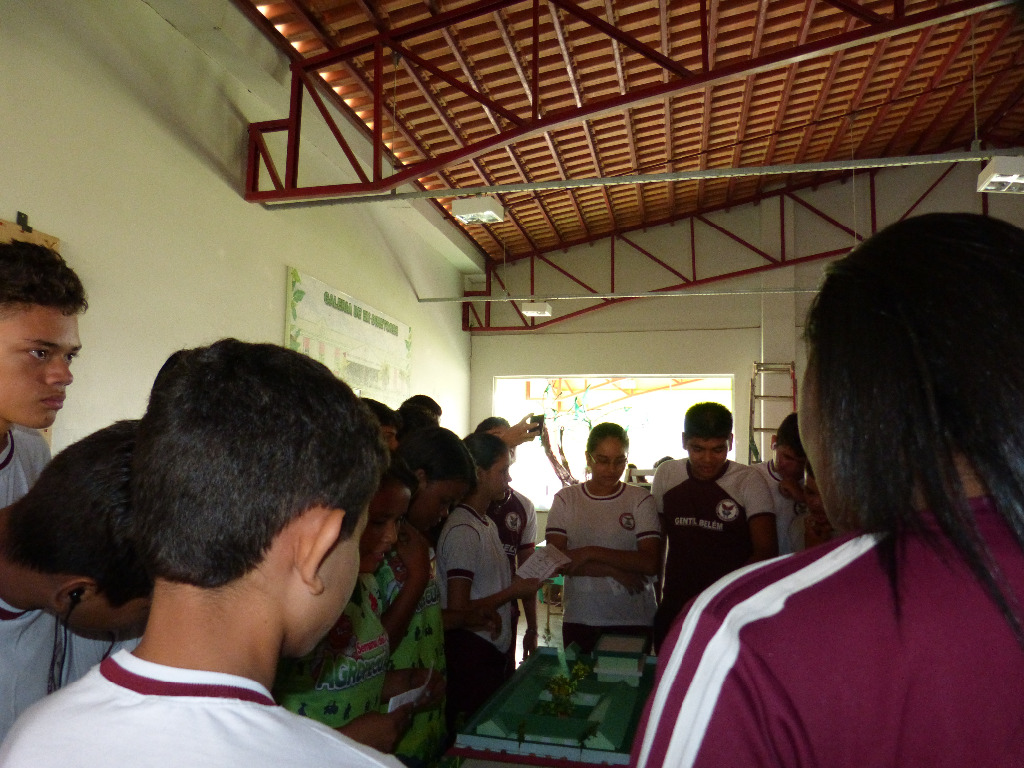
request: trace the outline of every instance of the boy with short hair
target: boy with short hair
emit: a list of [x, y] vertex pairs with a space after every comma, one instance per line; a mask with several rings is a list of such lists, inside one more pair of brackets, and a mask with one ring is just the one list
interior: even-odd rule
[[774, 506], [779, 554], [789, 554], [796, 550], [790, 531], [795, 519], [806, 511], [803, 495], [803, 481], [806, 462], [806, 455], [800, 439], [797, 413], [791, 413], [782, 420], [772, 440], [773, 459], [752, 465], [763, 477], [771, 492]]
[[280, 656], [306, 654], [338, 618], [354, 587], [359, 562], [358, 545], [367, 506], [386, 460], [376, 421], [349, 388], [319, 363], [282, 347], [229, 340], [172, 355], [158, 375], [139, 433], [133, 468], [134, 533], [141, 558], [155, 581], [149, 620], [139, 648], [110, 657], [82, 680], [38, 704], [20, 720], [0, 750], [0, 765], [100, 767], [141, 763], [150, 766], [341, 765], [366, 768], [399, 764], [321, 724], [274, 706], [269, 691]]
[[[0, 510], [26, 495], [51, 457], [48, 445], [36, 430], [51, 426], [65, 399], [65, 390], [72, 380], [69, 366], [80, 347], [76, 317], [88, 307], [84, 290], [76, 274], [55, 251], [39, 245], [17, 242], [0, 243]], [[46, 649], [53, 649], [54, 618], [37, 610], [28, 611], [0, 602], [0, 660], [13, 660], [25, 651], [34, 658], [42, 659], [42, 648], [30, 648], [30, 642], [45, 640]], [[21, 710], [46, 693], [46, 666], [16, 662], [0, 682], [0, 740], [4, 736]], [[86, 670], [71, 664], [69, 680]], [[8, 588], [0, 596], [6, 599]]]
[[118, 636], [135, 637], [145, 622], [152, 582], [138, 560], [127, 536], [131, 514], [129, 474], [138, 421], [120, 421], [66, 448], [46, 467], [32, 489], [16, 503], [0, 512], [0, 741], [20, 713], [49, 692], [79, 678], [109, 654]]
[[665, 462], [656, 469], [652, 487], [667, 547], [662, 584], [662, 598], [654, 622], [654, 643], [658, 650], [675, 619], [691, 598], [726, 574], [746, 564], [774, 557], [778, 547], [772, 500], [767, 485], [755, 469], [727, 460], [733, 439], [731, 412], [720, 403], [706, 402], [693, 405], [685, 414], [682, 439], [689, 458]]
[[34, 430], [51, 426], [65, 399], [65, 390], [72, 380], [69, 365], [80, 349], [77, 315], [87, 310], [87, 303], [81, 282], [59, 254], [43, 246], [22, 242], [0, 243], [0, 507], [5, 507], [25, 494], [49, 459], [49, 447]]
[[382, 402], [371, 398], [362, 397], [362, 402], [371, 410], [378, 420], [382, 437], [386, 445], [390, 451], [396, 451], [398, 447], [398, 435], [401, 425], [401, 419], [398, 413]]

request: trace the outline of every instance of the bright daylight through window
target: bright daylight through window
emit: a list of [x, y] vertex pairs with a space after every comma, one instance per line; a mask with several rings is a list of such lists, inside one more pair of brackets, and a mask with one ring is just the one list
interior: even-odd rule
[[681, 436], [684, 412], [693, 404], [706, 401], [719, 402], [734, 411], [732, 376], [708, 377], [680, 376], [610, 376], [523, 378], [494, 378], [493, 414], [504, 416], [513, 424], [527, 413], [544, 414], [545, 441], [535, 440], [519, 447], [511, 472], [514, 487], [533, 501], [539, 510], [548, 510], [554, 493], [563, 487], [563, 480], [586, 480], [585, 444], [590, 428], [602, 422], [615, 422], [626, 428], [630, 441], [629, 460], [650, 482], [654, 462], [667, 455], [677, 459], [682, 455]]

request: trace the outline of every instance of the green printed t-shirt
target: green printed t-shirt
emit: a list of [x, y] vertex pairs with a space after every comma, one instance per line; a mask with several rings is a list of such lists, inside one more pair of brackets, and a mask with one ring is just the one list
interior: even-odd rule
[[389, 659], [389, 645], [387, 635], [380, 621], [380, 595], [373, 574], [361, 574], [351, 600], [331, 630], [310, 653], [300, 659], [283, 659], [279, 666], [273, 689], [274, 699], [286, 709], [336, 728], [344, 725], [362, 714], [378, 711]]
[[[432, 666], [435, 674], [445, 674], [444, 634], [440, 600], [440, 590], [432, 574], [410, 622], [406, 635], [391, 654], [389, 669], [428, 668]], [[427, 710], [414, 716], [412, 725], [396, 747], [395, 754], [407, 766], [423, 766], [431, 764], [439, 758], [446, 739], [443, 703], [440, 708]], [[381, 613], [387, 610], [394, 601], [406, 582], [408, 574], [405, 564], [396, 551], [392, 549], [374, 574], [381, 597]]]

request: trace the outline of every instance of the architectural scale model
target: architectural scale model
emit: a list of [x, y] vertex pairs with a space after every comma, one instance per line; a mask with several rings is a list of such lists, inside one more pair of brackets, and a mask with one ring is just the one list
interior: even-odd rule
[[553, 648], [543, 647], [525, 661], [511, 678], [457, 736], [453, 753], [499, 761], [549, 765], [573, 764], [628, 765], [632, 741], [643, 706], [652, 688], [656, 660], [639, 652], [639, 646], [616, 639], [615, 643], [599, 644], [592, 655], [577, 654], [573, 645], [564, 653]]

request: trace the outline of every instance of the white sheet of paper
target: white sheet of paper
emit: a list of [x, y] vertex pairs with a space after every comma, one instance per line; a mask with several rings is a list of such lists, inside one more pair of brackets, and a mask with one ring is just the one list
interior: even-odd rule
[[388, 713], [407, 703], [416, 704], [429, 685], [432, 677], [433, 669], [431, 665], [426, 682], [421, 686], [396, 695], [391, 698], [389, 702]]
[[566, 557], [560, 550], [551, 546], [537, 547], [525, 563], [517, 568], [516, 575], [526, 579], [536, 578], [546, 579], [554, 575], [560, 567], [570, 562], [570, 558]]

